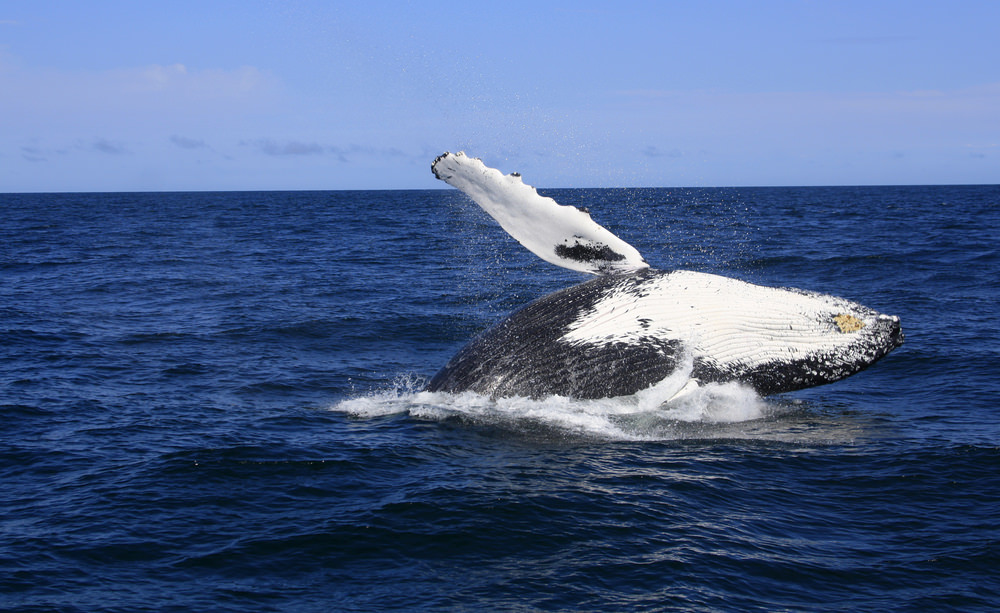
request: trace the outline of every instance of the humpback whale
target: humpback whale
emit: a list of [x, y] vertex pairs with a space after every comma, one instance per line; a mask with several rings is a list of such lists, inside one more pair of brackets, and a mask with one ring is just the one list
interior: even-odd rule
[[589, 399], [631, 396], [665, 382], [682, 369], [690, 373], [686, 384], [669, 392], [667, 399], [688, 393], [702, 384], [738, 382], [763, 395], [777, 394], [837, 381], [867, 368], [904, 342], [899, 319], [848, 300], [801, 289], [767, 287], [713, 274], [684, 270], [664, 271], [653, 269], [635, 248], [592, 220], [588, 211], [560, 204], [539, 194], [516, 173], [506, 175], [465, 153], [445, 153], [433, 160], [433, 175], [468, 195], [522, 245], [548, 262], [597, 277], [534, 300], [470, 341], [426, 384], [427, 391], [474, 392], [495, 397], [521, 396], [539, 398], [555, 395]]

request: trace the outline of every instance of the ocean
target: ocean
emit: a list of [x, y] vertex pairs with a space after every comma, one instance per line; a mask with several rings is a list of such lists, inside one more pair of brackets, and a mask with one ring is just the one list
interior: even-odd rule
[[550, 266], [522, 248], [457, 190], [318, 192], [0, 194], [0, 611], [993, 611], [1000, 607], [1000, 241], [1000, 186], [853, 187], [539, 190], [562, 203], [588, 207], [596, 220], [636, 247], [655, 268], [707, 271], [766, 285], [796, 287], [839, 295], [901, 318], [906, 343], [868, 370], [830, 385], [767, 398], [727, 386], [674, 406], [640, 407], [621, 401], [500, 399], [421, 392], [422, 385], [472, 336], [536, 297], [584, 280], [584, 275]]

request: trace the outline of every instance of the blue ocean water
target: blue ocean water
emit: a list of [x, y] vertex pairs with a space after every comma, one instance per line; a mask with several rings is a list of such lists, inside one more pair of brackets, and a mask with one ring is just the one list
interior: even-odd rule
[[457, 191], [62, 194], [0, 194], [0, 609], [8, 611], [738, 610], [743, 611], [993, 611], [1000, 605], [1000, 336], [1000, 205], [1000, 186], [541, 190], [562, 203], [589, 207], [595, 219], [638, 248], [658, 268], [685, 268], [839, 295], [901, 317], [907, 342], [869, 370], [831, 385], [766, 399], [723, 388], [682, 406], [639, 409], [614, 402], [530, 401], [420, 394], [420, 386], [472, 335], [534, 298], [584, 279], [535, 259]]

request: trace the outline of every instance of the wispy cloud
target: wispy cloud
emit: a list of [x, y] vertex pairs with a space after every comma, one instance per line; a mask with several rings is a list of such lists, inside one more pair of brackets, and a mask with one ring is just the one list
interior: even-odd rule
[[252, 141], [242, 141], [240, 145], [254, 147], [266, 155], [275, 156], [294, 156], [321, 155], [326, 153], [326, 149], [317, 143], [292, 140], [279, 141], [272, 139], [260, 139]]
[[28, 142], [20, 147], [21, 157], [27, 161], [32, 162], [46, 162], [56, 156], [66, 155], [68, 151], [62, 148], [54, 148], [46, 145], [39, 139], [29, 139]]
[[969, 152], [970, 157], [977, 159], [984, 159], [994, 154], [999, 147], [1000, 149], [1000, 143], [982, 143], [980, 144], [966, 144], [965, 147]]
[[[75, 146], [78, 150], [94, 152], [107, 155], [128, 155], [132, 153], [124, 143], [101, 137], [88, 140], [78, 140]], [[30, 162], [48, 162], [53, 155], [64, 155], [69, 152], [65, 149], [55, 149], [36, 144], [20, 146], [21, 157]]]
[[181, 148], [194, 150], [197, 149], [210, 149], [204, 140], [190, 138], [173, 134], [170, 139], [173, 144]]
[[113, 141], [102, 137], [98, 137], [88, 142], [84, 142], [80, 143], [81, 148], [109, 155], [123, 155], [131, 153], [124, 144], [118, 141]]
[[22, 146], [21, 148], [22, 156], [25, 160], [33, 162], [43, 162], [48, 161], [47, 153], [43, 150], [37, 147], [31, 146]]
[[0, 50], [0, 63], [5, 69], [0, 71], [0, 104], [24, 115], [48, 117], [119, 114], [130, 117], [156, 117], [157, 121], [178, 116], [233, 116], [242, 113], [253, 113], [277, 103], [282, 88], [279, 80], [269, 73], [247, 66], [231, 70], [209, 69], [190, 69], [183, 64], [157, 65], [94, 72], [90, 71], [28, 70], [21, 67], [17, 58]]
[[395, 157], [406, 156], [403, 152], [395, 148], [378, 148], [354, 144], [343, 146], [334, 146], [324, 145], [314, 142], [301, 141], [292, 139], [286, 140], [267, 139], [246, 140], [241, 141], [240, 145], [254, 148], [267, 155], [274, 156], [332, 156], [342, 163], [348, 163], [360, 156], [389, 157]]
[[230, 71], [215, 69], [191, 70], [183, 64], [153, 65], [139, 68], [116, 70], [105, 74], [121, 88], [135, 93], [152, 92], [174, 92], [189, 98], [208, 100], [213, 99], [240, 97], [274, 87], [273, 79], [267, 74], [253, 67], [246, 66]]
[[404, 153], [398, 149], [394, 148], [379, 148], [355, 144], [344, 147], [337, 146], [327, 147], [329, 153], [336, 156], [340, 162], [347, 163], [360, 156], [383, 157], [405, 157]]

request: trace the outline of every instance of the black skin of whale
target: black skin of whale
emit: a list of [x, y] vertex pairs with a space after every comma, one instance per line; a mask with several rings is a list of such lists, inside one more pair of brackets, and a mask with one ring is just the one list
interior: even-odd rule
[[[538, 299], [512, 314], [468, 343], [425, 386], [428, 391], [459, 392], [470, 391], [494, 397], [517, 396], [539, 398], [554, 395], [591, 399], [632, 395], [671, 375], [684, 361], [685, 349], [681, 340], [646, 337], [637, 342], [624, 342], [607, 345], [584, 345], [560, 341], [569, 325], [610, 291], [633, 290], [641, 298], [641, 286], [656, 276], [671, 273], [652, 269], [646, 269], [631, 274], [602, 276], [555, 292]], [[709, 359], [695, 357], [691, 377], [703, 383], [736, 381], [749, 386], [761, 395], [784, 393], [836, 381], [866, 368], [903, 342], [899, 321], [886, 319], [878, 322], [880, 336], [851, 361], [846, 362], [833, 355], [757, 365], [751, 368], [739, 367], [720, 368]]]

